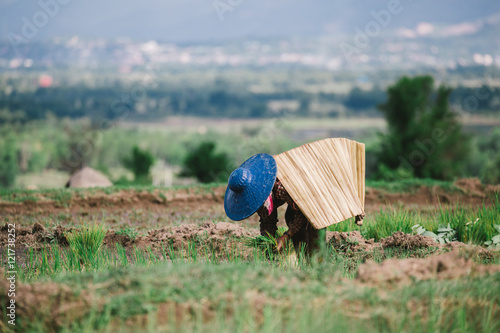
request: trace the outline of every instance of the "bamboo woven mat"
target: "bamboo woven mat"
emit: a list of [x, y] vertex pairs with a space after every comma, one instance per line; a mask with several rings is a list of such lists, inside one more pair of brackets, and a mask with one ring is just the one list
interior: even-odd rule
[[315, 228], [320, 229], [364, 213], [365, 189], [365, 144], [343, 138], [330, 138], [306, 144], [274, 156], [278, 167], [278, 172], [277, 176], [294, 201]]

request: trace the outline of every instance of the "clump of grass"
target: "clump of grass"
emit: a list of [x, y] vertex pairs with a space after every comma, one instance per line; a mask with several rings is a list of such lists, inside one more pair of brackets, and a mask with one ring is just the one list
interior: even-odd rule
[[87, 227], [64, 234], [70, 246], [71, 251], [79, 257], [82, 264], [86, 266], [88, 265], [95, 266], [97, 256], [102, 246], [107, 230], [105, 226], [95, 223]]
[[404, 207], [393, 207], [381, 209], [379, 212], [367, 214], [362, 227], [356, 226], [352, 219], [328, 227], [329, 231], [349, 232], [350, 231], [359, 231], [365, 239], [369, 239], [373, 238], [377, 242], [384, 238], [391, 236], [395, 231], [401, 231], [407, 234], [413, 233], [416, 225], [428, 231], [437, 234], [449, 232], [454, 234], [448, 235], [448, 239], [478, 245], [484, 245], [485, 242], [491, 240], [497, 233], [495, 226], [498, 222], [498, 217], [500, 213], [500, 200], [497, 198], [493, 205], [489, 206], [484, 205], [481, 207], [464, 207], [457, 205], [453, 207], [441, 207], [429, 212], [424, 212], [408, 210]]
[[121, 229], [114, 232], [119, 235], [123, 235], [128, 237], [133, 240], [135, 240], [139, 234], [139, 232], [133, 228], [123, 228], [125, 229]]
[[266, 236], [260, 235], [246, 239], [245, 244], [250, 247], [256, 248], [267, 258], [271, 258], [275, 257], [278, 253], [277, 248], [277, 239], [284, 234], [287, 229], [283, 227], [279, 227], [275, 235], [270, 235], [269, 232]]

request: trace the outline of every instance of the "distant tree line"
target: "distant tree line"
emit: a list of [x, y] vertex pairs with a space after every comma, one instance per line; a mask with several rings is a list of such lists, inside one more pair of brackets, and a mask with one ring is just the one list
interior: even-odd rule
[[[301, 91], [288, 91], [268, 93], [255, 93], [248, 91], [237, 91], [226, 87], [200, 88], [191, 87], [170, 89], [160, 87], [146, 91], [148, 95], [141, 98], [130, 98], [125, 92], [131, 90], [119, 85], [102, 88], [90, 88], [83, 86], [40, 88], [33, 92], [21, 92], [14, 89], [8, 93], [0, 88], [0, 123], [21, 122], [44, 119], [50, 114], [58, 118], [77, 118], [88, 117], [94, 120], [124, 118], [131, 120], [152, 120], [174, 115], [181, 116], [248, 118], [273, 117], [273, 111], [268, 106], [270, 101], [294, 100], [299, 102], [299, 107], [296, 111], [299, 116], [310, 116], [310, 103], [314, 101], [321, 104], [343, 105], [353, 114], [370, 112], [374, 114], [377, 105], [386, 100], [387, 92], [377, 87], [368, 91], [355, 87], [348, 94], [312, 93]], [[458, 105], [470, 112], [490, 112], [500, 109], [500, 88], [485, 87], [479, 88], [458, 87], [449, 94], [451, 104]], [[324, 117], [333, 113], [324, 113]], [[315, 112], [314, 116], [322, 116]]]
[[[465, 176], [476, 176], [489, 183], [500, 183], [500, 128], [474, 137], [463, 132], [458, 114], [449, 101], [490, 101], [494, 106], [498, 97], [497, 90], [487, 87], [471, 89], [461, 88], [459, 94], [445, 85], [435, 86], [432, 76], [403, 77], [392, 85], [382, 94], [373, 90], [367, 93], [360, 89], [353, 89], [347, 97], [326, 93], [313, 94], [285, 92], [269, 94], [234, 93], [229, 89], [170, 91], [151, 91], [147, 99], [136, 101], [135, 109], [130, 108], [131, 118], [143, 115], [145, 102], [148, 109], [157, 110], [156, 116], [165, 115], [160, 109], [174, 114], [208, 116], [254, 116], [252, 107], [259, 105], [264, 108], [259, 116], [270, 115], [266, 105], [271, 100], [300, 100], [297, 112], [307, 116], [307, 105], [313, 100], [335, 104], [341, 101], [360, 110], [382, 99], [376, 106], [387, 121], [387, 131], [379, 134], [379, 139], [367, 143], [366, 170], [368, 178], [390, 180], [406, 178], [429, 178], [447, 180]], [[83, 106], [88, 107], [94, 117], [99, 117], [98, 111], [109, 112], [109, 105], [117, 102], [109, 97], [118, 94], [119, 89], [111, 88], [104, 93], [102, 89], [94, 96], [89, 89], [80, 95], [73, 88], [52, 88], [24, 94], [16, 92], [1, 95], [0, 102], [15, 101], [20, 107], [13, 114], [21, 118], [4, 119], [15, 123], [0, 126], [0, 187], [12, 187], [19, 173], [40, 172], [46, 168], [71, 171], [93, 163], [101, 170], [111, 167], [117, 161], [133, 172], [137, 183], [150, 182], [150, 168], [157, 157], [182, 168], [182, 175], [196, 178], [201, 182], [225, 181], [233, 165], [236, 145], [250, 135], [220, 137], [220, 133], [203, 136], [185, 136], [182, 140], [177, 133], [147, 133], [117, 128], [102, 132], [91, 119], [67, 120], [48, 115], [47, 120], [27, 122], [26, 114], [43, 118], [43, 106], [57, 105], [58, 101], [70, 111], [72, 102], [79, 104], [80, 113], [64, 115], [63, 108], [50, 110], [50, 114], [63, 117], [78, 118], [82, 115], [90, 116]], [[23, 114], [22, 105], [41, 108]], [[105, 145], [98, 143], [106, 133], [111, 133]], [[142, 149], [137, 146], [139, 138], [149, 149]], [[170, 102], [164, 107], [158, 105], [164, 98]], [[204, 109], [206, 113], [193, 113], [199, 109]], [[229, 153], [229, 146], [233, 146], [233, 154]], [[243, 103], [248, 98], [254, 102]], [[69, 98], [78, 98], [76, 103]], [[265, 145], [260, 150], [265, 151]]]

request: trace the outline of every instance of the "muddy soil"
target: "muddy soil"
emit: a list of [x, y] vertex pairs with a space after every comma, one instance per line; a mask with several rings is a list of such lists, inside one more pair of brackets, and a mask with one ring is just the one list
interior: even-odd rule
[[[255, 229], [249, 229], [233, 223], [221, 222], [219, 223], [207, 222], [201, 226], [191, 224], [151, 230], [145, 235], [132, 238], [123, 234], [119, 234], [114, 230], [109, 230], [104, 239], [104, 245], [112, 247], [118, 244], [128, 249], [136, 248], [145, 248], [150, 247], [155, 250], [160, 250], [163, 248], [168, 248], [176, 250], [185, 248], [189, 242], [195, 241], [199, 241], [200, 245], [206, 244], [210, 245], [212, 249], [222, 251], [229, 245], [228, 242], [234, 242], [241, 244], [243, 239], [256, 236], [260, 233]], [[69, 245], [65, 235], [75, 229], [58, 226], [48, 230], [40, 224], [36, 223], [31, 227], [16, 226], [16, 247], [21, 247], [38, 248], [46, 246], [52, 242], [65, 246]], [[0, 248], [5, 248], [8, 243], [8, 225], [6, 224], [0, 228]]]
[[209, 242], [217, 245], [215, 248], [221, 250], [225, 246], [228, 239], [241, 239], [250, 237], [254, 237], [258, 235], [258, 231], [244, 228], [234, 223], [222, 222], [218, 223], [208, 222], [202, 226], [192, 225], [182, 225], [177, 227], [169, 228], [170, 227], [149, 231], [147, 236], [139, 238], [136, 242], [154, 245], [171, 244], [175, 250], [186, 246], [189, 241], [198, 240], [205, 242]]
[[432, 253], [440, 253], [454, 251], [461, 251], [469, 254], [469, 257], [473, 257], [481, 260], [492, 261], [498, 254], [498, 253], [479, 246], [468, 245], [464, 243], [456, 241], [445, 244], [440, 244], [430, 237], [419, 235], [404, 234], [403, 232], [399, 231], [388, 237], [381, 239], [380, 242], [376, 242], [372, 239], [366, 241], [361, 234], [357, 231], [351, 232], [327, 232], [327, 244], [338, 252], [348, 257], [355, 257], [359, 260], [365, 260], [372, 259], [376, 251], [383, 256], [386, 249], [414, 250], [423, 249], [428, 249], [423, 253], [417, 253], [411, 254], [417, 257], [422, 256], [426, 256]]
[[382, 244], [374, 242], [374, 239], [366, 240], [362, 236], [359, 231], [353, 231], [351, 232], [327, 232], [327, 244], [331, 245], [336, 250], [345, 254], [351, 254], [363, 252], [372, 252], [376, 249], [382, 249]]
[[410, 250], [412, 249], [421, 248], [438, 247], [439, 245], [432, 237], [417, 235], [404, 234], [403, 232], [399, 231], [393, 234], [392, 236], [382, 239], [381, 242], [383, 248], [388, 248], [395, 247], [402, 248]]
[[[214, 211], [223, 212], [223, 202], [225, 187], [218, 187], [210, 190], [202, 189], [183, 189], [175, 190], [167, 189], [163, 190], [157, 189], [151, 192], [146, 191], [122, 190], [109, 194], [99, 190], [84, 192], [76, 192], [66, 198], [56, 200], [40, 193], [35, 193], [31, 195], [34, 199], [15, 203], [11, 197], [0, 198], [0, 216], [54, 214], [62, 212], [82, 212], [91, 213], [102, 210], [111, 211], [136, 210], [142, 209], [169, 214], [188, 212], [209, 212]], [[460, 179], [454, 185], [459, 190], [447, 191], [437, 186], [429, 187], [423, 186], [410, 193], [392, 193], [379, 189], [367, 188], [365, 208], [367, 212], [379, 210], [382, 206], [393, 205], [404, 205], [409, 208], [433, 207], [440, 205], [452, 204], [458, 202], [472, 206], [485, 203], [490, 204], [495, 201], [495, 194], [500, 192], [500, 186], [482, 185], [478, 179]]]
[[453, 184], [457, 190], [448, 191], [438, 186], [422, 186], [411, 193], [390, 193], [380, 189], [366, 188], [366, 194], [365, 207], [366, 211], [376, 210], [385, 205], [403, 205], [409, 208], [434, 206], [452, 204], [459, 202], [462, 204], [473, 206], [485, 204], [491, 204], [495, 202], [495, 197], [500, 191], [500, 185], [495, 186], [482, 184], [478, 178], [470, 178], [468, 179], [459, 179]]
[[466, 259], [464, 255], [457, 250], [451, 252], [429, 256], [425, 258], [418, 258], [400, 259], [392, 258], [384, 261], [380, 264], [370, 260], [360, 266], [357, 273], [356, 279], [363, 283], [379, 286], [384, 285], [392, 285], [409, 284], [418, 281], [433, 279], [454, 279], [458, 278], [479, 276], [500, 271], [500, 266], [496, 265], [482, 265]]
[[375, 242], [374, 239], [365, 240], [359, 231], [353, 231], [351, 232], [327, 232], [327, 243], [340, 252], [350, 255], [361, 253], [371, 253], [377, 250], [382, 250], [386, 248], [400, 248], [404, 249], [429, 248], [439, 248], [443, 246], [436, 242], [430, 237], [406, 234], [400, 231], [394, 233], [393, 235], [383, 239], [379, 242]]
[[140, 209], [163, 210], [173, 206], [176, 210], [195, 211], [209, 210], [215, 205], [222, 205], [225, 188], [219, 187], [207, 192], [204, 190], [197, 191], [196, 189], [162, 190], [157, 189], [152, 192], [144, 191], [138, 192], [134, 190], [123, 190], [108, 194], [98, 190], [85, 192], [75, 192], [69, 197], [59, 200], [55, 200], [49, 197], [44, 197], [41, 193], [36, 193], [32, 195], [36, 200], [27, 200], [19, 202], [13, 202], [8, 199], [2, 199], [0, 196], [0, 214], [4, 215], [31, 214], [42, 214], [62, 212], [78, 212], [83, 211], [92, 212], [101, 209], [111, 210]]
[[[186, 250], [189, 244], [195, 244], [197, 252], [201, 254], [206, 252], [218, 255], [224, 255], [229, 248], [236, 249], [247, 256], [253, 250], [246, 245], [245, 240], [259, 235], [259, 231], [254, 228], [249, 228], [233, 223], [223, 222], [217, 223], [207, 222], [202, 225], [189, 224], [177, 226], [172, 226], [150, 230], [146, 234], [132, 238], [126, 234], [118, 233], [114, 230], [108, 230], [104, 240], [104, 245], [114, 249], [116, 243], [128, 250], [136, 248], [144, 249], [149, 248], [156, 252], [175, 250]], [[456, 250], [465, 247], [465, 243], [455, 242], [444, 245], [435, 242], [432, 238], [419, 235], [405, 234], [399, 231], [388, 237], [376, 242], [372, 239], [367, 240], [357, 231], [350, 232], [326, 232], [327, 244], [338, 252], [350, 257], [362, 255], [365, 259], [369, 259], [375, 251], [383, 252], [386, 248], [396, 248], [408, 250], [426, 248], [433, 250]], [[76, 228], [59, 226], [48, 229], [36, 222], [33, 226], [28, 227], [16, 226], [16, 247], [20, 252], [29, 248], [38, 249], [45, 247], [53, 243], [65, 246], [69, 246], [65, 235]], [[7, 223], [0, 228], [0, 249], [6, 249], [8, 242]], [[477, 246], [480, 258], [487, 259], [492, 257], [491, 252]]]

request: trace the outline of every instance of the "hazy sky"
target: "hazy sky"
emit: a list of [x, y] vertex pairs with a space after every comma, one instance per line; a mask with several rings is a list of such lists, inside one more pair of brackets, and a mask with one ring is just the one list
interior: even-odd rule
[[[32, 24], [38, 29], [31, 38], [43, 39], [48, 37], [80, 35], [86, 37], [98, 37], [111, 38], [125, 36], [140, 39], [155, 39], [163, 41], [194, 41], [221, 40], [229, 38], [307, 36], [352, 34], [355, 27], [363, 28], [366, 23], [373, 19], [369, 13], [386, 9], [390, 3], [399, 0], [215, 0], [42, 0], [38, 1], [26, 0], [0, 0], [0, 37], [5, 40], [10, 32], [23, 36], [23, 27]], [[384, 29], [389, 31], [403, 27], [414, 29], [419, 22], [429, 22], [440, 25], [447, 25], [483, 19], [491, 15], [500, 13], [500, 0], [400, 0], [401, 12], [391, 16], [390, 24]], [[31, 31], [25, 27], [25, 31]]]

